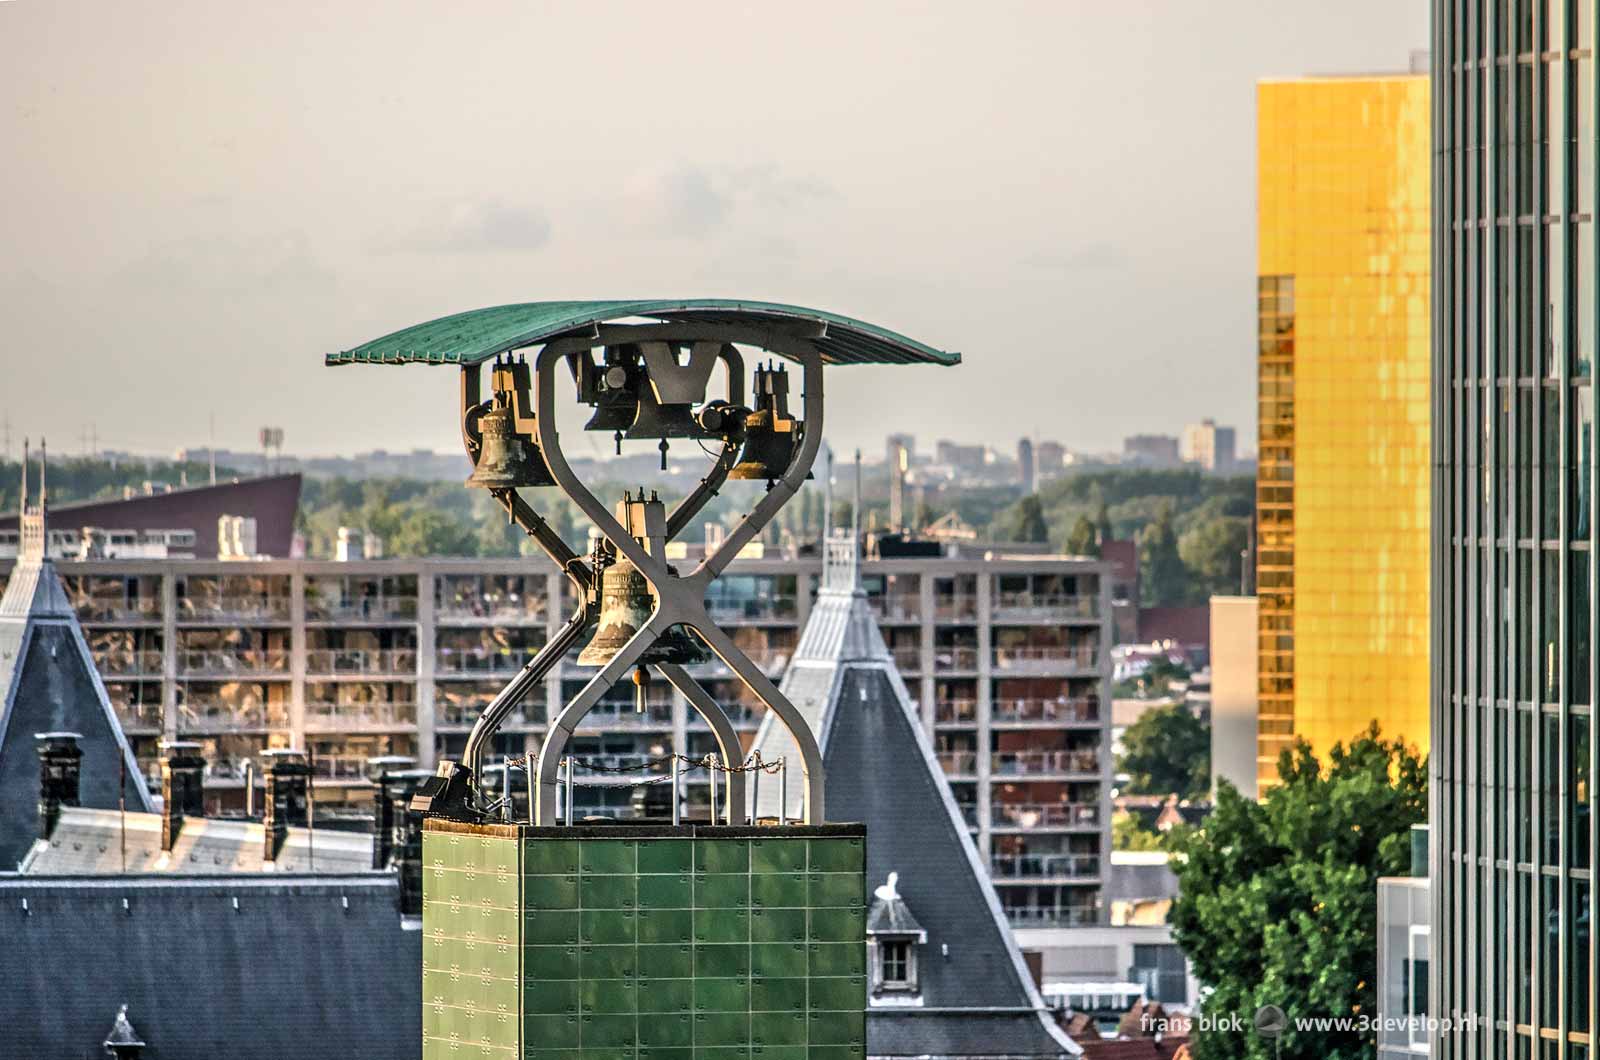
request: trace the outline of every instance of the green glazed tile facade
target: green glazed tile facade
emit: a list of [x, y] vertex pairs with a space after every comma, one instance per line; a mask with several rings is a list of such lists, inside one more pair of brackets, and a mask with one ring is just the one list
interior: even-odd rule
[[865, 1057], [865, 832], [852, 826], [745, 829], [695, 827], [542, 829], [429, 821], [424, 837], [424, 1059], [513, 1056], [523, 1060], [861, 1060]]

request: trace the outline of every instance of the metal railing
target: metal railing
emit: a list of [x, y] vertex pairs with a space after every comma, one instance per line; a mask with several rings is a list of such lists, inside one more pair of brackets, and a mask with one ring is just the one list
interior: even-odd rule
[[913, 596], [869, 596], [868, 603], [875, 616], [882, 621], [899, 622], [920, 622], [922, 614], [920, 597]]
[[1099, 821], [1099, 807], [1095, 804], [1061, 803], [996, 803], [991, 804], [991, 822], [994, 827], [1028, 829], [1095, 827]]
[[957, 596], [953, 597], [936, 597], [934, 607], [935, 618], [939, 621], [962, 621], [975, 620], [978, 613], [978, 605], [976, 596]]
[[[446, 726], [471, 726], [476, 723], [488, 701], [471, 704], [455, 704], [436, 702], [434, 712], [436, 724]], [[544, 725], [544, 707], [542, 703], [523, 701], [518, 708], [506, 717], [501, 727], [505, 729]]]
[[415, 649], [313, 649], [306, 652], [307, 674], [314, 676], [354, 674], [415, 674], [417, 667], [417, 654]]
[[935, 753], [942, 770], [948, 775], [957, 776], [968, 776], [977, 774], [977, 751], [959, 750], [942, 750]]
[[1019, 646], [1015, 647], [995, 647], [992, 654], [994, 668], [999, 669], [1026, 670], [1047, 670], [1071, 667], [1082, 668], [1091, 668], [1095, 666], [1095, 648], [1088, 646], [1075, 647], [1065, 646]]
[[118, 702], [114, 700], [113, 707], [119, 721], [125, 729], [161, 729], [163, 720], [163, 712], [161, 703], [136, 703]]
[[278, 596], [245, 595], [243, 596], [197, 597], [186, 596], [178, 598], [176, 621], [186, 623], [288, 621], [290, 617], [290, 598]]
[[997, 699], [993, 704], [992, 721], [996, 723], [1026, 723], [1037, 722], [1060, 723], [1096, 723], [1099, 718], [1099, 705], [1097, 699], [1089, 697], [1049, 699], [1022, 698], [1005, 700]]
[[290, 667], [290, 652], [282, 649], [213, 650], [185, 650], [177, 652], [177, 672], [184, 675], [224, 675], [229, 676], [287, 674]]
[[991, 755], [991, 771], [997, 775], [1096, 774], [1100, 773], [1099, 756], [1094, 750], [1029, 750], [1031, 751], [997, 752]]
[[315, 599], [308, 594], [305, 606], [307, 621], [335, 621], [374, 622], [415, 619], [417, 614], [417, 597], [375, 597], [348, 601]]
[[416, 724], [416, 703], [411, 701], [397, 701], [343, 704], [325, 701], [307, 701], [305, 715], [307, 728], [340, 729], [358, 727], [408, 727]]
[[439, 649], [436, 655], [435, 672], [439, 674], [472, 674], [511, 675], [522, 669], [528, 660], [541, 649], [538, 644], [521, 649], [504, 649], [489, 651]]
[[946, 700], [935, 702], [935, 722], [941, 724], [963, 724], [976, 722], [977, 704], [976, 699], [964, 699], [960, 700]]
[[1014, 927], [1070, 927], [1095, 925], [1099, 919], [1098, 910], [1092, 907], [1054, 906], [1014, 906], [1003, 909], [1008, 920]]
[[96, 668], [102, 676], [116, 676], [141, 675], [161, 676], [163, 672], [163, 653], [158, 650], [101, 649], [92, 652]]
[[1028, 853], [1015, 855], [997, 854], [990, 857], [991, 875], [1001, 879], [1038, 878], [1078, 878], [1098, 876], [1100, 871], [1100, 859], [1098, 855], [1059, 853]]
[[979, 661], [979, 653], [977, 647], [945, 646], [936, 645], [933, 650], [935, 672], [964, 671], [977, 671]]
[[917, 647], [897, 647], [890, 650], [897, 668], [903, 673], [919, 673], [922, 668], [921, 648]]
[[87, 623], [110, 622], [152, 622], [160, 620], [162, 612], [161, 600], [157, 597], [140, 597], [130, 600], [102, 600], [89, 597], [78, 597], [73, 602], [73, 606], [81, 622]]
[[[745, 654], [765, 672], [770, 675], [780, 674], [787, 666], [791, 655], [790, 649], [757, 649], [746, 650]], [[713, 656], [706, 661], [689, 665], [686, 668], [690, 674], [698, 678], [720, 678], [732, 676], [732, 670], [717, 657]]]
[[710, 617], [717, 622], [759, 621], [792, 619], [797, 616], [798, 610], [797, 598], [792, 596], [778, 596], [744, 600], [729, 598], [715, 598], [707, 601], [707, 610]]
[[436, 613], [439, 620], [466, 621], [490, 623], [537, 623], [546, 621], [549, 614], [541, 597], [524, 604], [476, 599], [453, 599], [440, 604]]
[[1051, 620], [1067, 618], [1093, 618], [1098, 616], [1098, 597], [1085, 595], [1039, 594], [1023, 592], [997, 594], [993, 605], [995, 618]]
[[287, 705], [258, 703], [232, 704], [217, 699], [192, 697], [177, 706], [177, 727], [180, 733], [221, 733], [248, 730], [288, 728], [289, 723]]
[[317, 754], [312, 759], [312, 771], [315, 776], [320, 778], [343, 781], [348, 780], [367, 780], [367, 757], [357, 755], [331, 755]]

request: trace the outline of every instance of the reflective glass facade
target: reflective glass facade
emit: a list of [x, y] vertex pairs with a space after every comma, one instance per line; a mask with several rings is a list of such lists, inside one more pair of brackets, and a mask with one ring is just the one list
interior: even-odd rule
[[1430, 207], [1429, 84], [1421, 75], [1263, 81], [1258, 87], [1258, 321], [1259, 455], [1258, 488], [1259, 705], [1258, 778], [1264, 787], [1277, 781], [1276, 757], [1296, 737], [1304, 737], [1320, 755], [1379, 719], [1386, 733], [1428, 748]]
[[1596, 823], [1590, 810], [1595, 748], [1592, 727], [1595, 638], [1593, 362], [1595, 327], [1595, 2], [1436, 2], [1434, 22], [1435, 110], [1435, 584], [1433, 761], [1434, 1011], [1454, 1022], [1434, 1034], [1435, 1057], [1589, 1060], [1595, 997], [1590, 895]]

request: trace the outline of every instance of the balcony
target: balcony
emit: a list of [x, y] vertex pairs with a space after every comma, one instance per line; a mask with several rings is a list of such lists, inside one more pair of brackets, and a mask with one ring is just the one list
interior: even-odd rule
[[311, 757], [311, 771], [314, 777], [335, 782], [368, 782], [367, 771], [368, 756], [356, 755], [326, 755], [318, 754]]
[[901, 674], [916, 674], [922, 670], [921, 647], [896, 647], [889, 650]]
[[306, 706], [306, 726], [308, 730], [331, 731], [343, 731], [368, 728], [410, 728], [416, 724], [416, 703], [411, 701], [400, 701], [342, 704], [324, 701], [307, 701]]
[[996, 647], [993, 651], [993, 665], [996, 670], [1025, 673], [1045, 673], [1076, 669], [1093, 669], [1096, 664], [1096, 652], [1092, 646], [1071, 647], [1065, 646], [1021, 646], [1017, 647]]
[[797, 616], [797, 599], [792, 596], [777, 596], [752, 599], [716, 598], [707, 601], [708, 614], [714, 622], [737, 624], [741, 622], [794, 621]]
[[[759, 726], [765, 715], [764, 707], [735, 702], [722, 704], [724, 710], [735, 729], [753, 729]], [[692, 730], [709, 731], [709, 727], [697, 711], [692, 706], [688, 708], [688, 727]]]
[[306, 619], [313, 622], [344, 621], [362, 623], [407, 622], [415, 620], [417, 612], [417, 597], [375, 597], [356, 600], [326, 600], [314, 599], [308, 596], [306, 603]]
[[102, 678], [121, 677], [161, 677], [163, 672], [163, 653], [158, 650], [117, 650], [98, 650], [93, 653], [95, 665]]
[[453, 599], [439, 605], [436, 616], [439, 621], [460, 625], [522, 625], [529, 624], [542, 625], [548, 620], [543, 600], [528, 602], [519, 602], [477, 598], [473, 599]]
[[460, 651], [440, 652], [435, 660], [435, 674], [443, 676], [463, 675], [478, 676], [509, 676], [518, 672], [540, 650], [541, 646], [532, 646], [525, 649], [499, 651], [495, 652]]
[[1098, 855], [1059, 853], [1041, 853], [1037, 854], [993, 854], [990, 860], [991, 876], [998, 880], [1070, 879], [1095, 878], [1100, 873], [1100, 859]]
[[975, 830], [979, 828], [977, 808], [975, 804], [958, 802], [957, 809], [966, 825], [970, 829]]
[[934, 650], [935, 673], [960, 672], [976, 672], [978, 668], [979, 653], [976, 647], [935, 645]]
[[968, 623], [976, 621], [978, 610], [977, 596], [936, 597], [934, 608], [936, 621], [948, 623]]
[[881, 623], [920, 623], [922, 614], [920, 596], [875, 596], [868, 599], [869, 607]]
[[1034, 751], [996, 752], [991, 757], [991, 771], [998, 776], [1031, 776], [1065, 774], [1092, 774], [1098, 776], [1100, 772], [1098, 752], [1092, 750], [1038, 750]]
[[158, 703], [130, 703], [113, 701], [113, 708], [122, 727], [126, 730], [161, 730], [163, 718], [162, 704]]
[[289, 723], [287, 706], [283, 704], [264, 704], [256, 701], [243, 704], [232, 703], [213, 697], [190, 697], [178, 706], [177, 729], [183, 734], [208, 734], [288, 728]]
[[[744, 652], [768, 677], [776, 677], [782, 674], [788, 664], [791, 654], [791, 649], [755, 648]], [[733, 671], [719, 658], [714, 656], [707, 661], [686, 666], [686, 670], [698, 680], [721, 679], [733, 678]]]
[[288, 622], [290, 617], [290, 602], [288, 597], [257, 596], [182, 597], [177, 600], [176, 620], [181, 623], [217, 623]]
[[995, 700], [992, 712], [992, 721], [996, 724], [1018, 725], [1035, 724], [1093, 724], [1099, 721], [1099, 703], [1092, 697]]
[[576, 776], [581, 780], [586, 772], [593, 774], [606, 771], [630, 771], [642, 773], [648, 771], [657, 774], [664, 774], [670, 771], [670, 763], [660, 764], [661, 756], [636, 752], [583, 753], [569, 752], [570, 756], [577, 760]]
[[991, 823], [996, 828], [1025, 830], [1097, 827], [1099, 820], [1099, 806], [1094, 804], [1056, 803], [997, 803], [991, 805]]
[[185, 650], [177, 652], [177, 672], [182, 676], [225, 677], [288, 675], [290, 667], [290, 652], [282, 649], [241, 649], [237, 650]]
[[73, 605], [81, 622], [86, 624], [109, 623], [150, 623], [160, 621], [162, 613], [161, 600], [155, 597], [140, 597], [130, 600], [104, 600], [92, 598], [77, 598]]
[[1015, 592], [997, 594], [993, 604], [993, 621], [1059, 622], [1077, 619], [1093, 619], [1098, 617], [1098, 597]]
[[938, 701], [935, 706], [935, 724], [962, 725], [976, 724], [977, 704], [976, 699]]
[[619, 730], [654, 730], [671, 728], [671, 709], [669, 705], [652, 704], [644, 713], [637, 713], [632, 706], [600, 705], [583, 717], [580, 728]]
[[393, 675], [412, 676], [416, 674], [417, 658], [415, 649], [314, 649], [307, 651], [307, 674], [314, 677], [348, 675]]
[[1018, 928], [1044, 928], [1093, 926], [1099, 922], [1098, 910], [1093, 907], [1075, 906], [1014, 906], [1005, 908], [1004, 912], [1010, 924]]
[[958, 777], [970, 777], [975, 775], [977, 770], [977, 752], [969, 750], [942, 750], [935, 753], [941, 767], [947, 776]]

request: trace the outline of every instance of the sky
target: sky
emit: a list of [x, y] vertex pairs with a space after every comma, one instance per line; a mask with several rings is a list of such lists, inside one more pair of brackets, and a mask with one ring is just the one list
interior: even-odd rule
[[879, 454], [890, 431], [1012, 448], [1024, 434], [1085, 451], [1115, 451], [1129, 433], [1174, 433], [1205, 416], [1241, 427], [1241, 448], [1254, 449], [1254, 83], [1262, 77], [1403, 70], [1428, 41], [1427, 0], [1123, 0], [1117, 3], [536, 3], [279, 0], [269, 3], [12, 0], [0, 3], [0, 317], [5, 329], [0, 415], [16, 455], [23, 435], [48, 435], [54, 452], [103, 448], [164, 453], [189, 445], [254, 449], [259, 426], [283, 427], [286, 451], [308, 455], [459, 446], [452, 369], [322, 366], [323, 355], [450, 312], [513, 302], [576, 298], [735, 297], [811, 305], [868, 320], [965, 357], [959, 368], [843, 367], [829, 373], [829, 443]]

